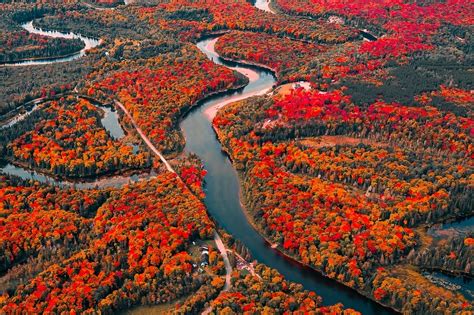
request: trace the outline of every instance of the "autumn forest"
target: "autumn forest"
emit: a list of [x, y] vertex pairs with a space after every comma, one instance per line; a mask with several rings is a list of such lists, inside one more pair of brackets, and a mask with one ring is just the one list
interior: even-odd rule
[[297, 0], [66, 0], [0, 0], [0, 314], [469, 314], [474, 313], [474, 57], [473, 53], [474, 3], [466, 0]]

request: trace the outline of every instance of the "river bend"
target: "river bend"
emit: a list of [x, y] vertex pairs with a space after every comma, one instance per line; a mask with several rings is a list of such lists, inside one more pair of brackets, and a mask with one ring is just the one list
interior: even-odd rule
[[[325, 305], [342, 302], [346, 307], [353, 308], [366, 314], [389, 314], [390, 312], [373, 301], [309, 268], [305, 267], [294, 261], [285, 257], [276, 250], [271, 248], [247, 220], [240, 199], [240, 189], [238, 175], [227, 155], [223, 153], [222, 148], [211, 125], [211, 121], [218, 109], [232, 102], [253, 96], [266, 94], [274, 87], [276, 80], [273, 73], [262, 68], [224, 61], [220, 59], [213, 47], [218, 38], [207, 38], [199, 42], [197, 46], [206, 56], [217, 64], [231, 68], [249, 77], [249, 84], [237, 92], [231, 93], [224, 93], [208, 98], [202, 102], [184, 118], [180, 125], [186, 139], [185, 151], [197, 154], [201, 159], [207, 172], [205, 189], [206, 193], [205, 203], [210, 214], [218, 224], [246, 246], [256, 260], [278, 270], [287, 280], [302, 284], [305, 289], [314, 291], [322, 297]], [[75, 183], [61, 182], [35, 172], [29, 172], [10, 164], [3, 168], [3, 172], [56, 185], [86, 189], [94, 186], [105, 187], [109, 185], [116, 187], [138, 179], [124, 176], [115, 178], [112, 182], [107, 179], [104, 184], [99, 180], [92, 183]], [[63, 58], [22, 62], [16, 65], [30, 65], [70, 61], [82, 57], [86, 50], [98, 45], [100, 41], [84, 38], [79, 35], [56, 32], [47, 32], [37, 29], [29, 22], [22, 26], [30, 32], [43, 35], [69, 38], [78, 37], [84, 40], [86, 47], [75, 55]]]
[[90, 38], [82, 36], [78, 34], [72, 33], [64, 33], [57, 31], [47, 31], [37, 28], [33, 26], [33, 20], [20, 25], [21, 27], [30, 33], [54, 38], [74, 39], [77, 38], [83, 41], [85, 45], [84, 48], [77, 52], [64, 57], [50, 58], [37, 58], [30, 60], [21, 61], [14, 63], [7, 64], [3, 64], [3, 66], [13, 67], [18, 66], [23, 66], [40, 65], [49, 64], [72, 61], [80, 58], [85, 56], [87, 50], [91, 49], [100, 45], [100, 40]]
[[305, 289], [314, 291], [323, 298], [323, 304], [328, 305], [342, 302], [345, 307], [353, 308], [366, 314], [390, 314], [390, 312], [376, 303], [339, 283], [323, 276], [319, 273], [309, 268], [304, 267], [295, 261], [286, 258], [270, 246], [248, 221], [241, 203], [239, 180], [238, 175], [227, 155], [223, 153], [222, 148], [211, 125], [211, 121], [216, 108], [237, 100], [269, 92], [277, 81], [270, 71], [258, 67], [248, 66], [222, 60], [214, 50], [215, 38], [209, 38], [201, 41], [197, 44], [198, 48], [217, 64], [231, 68], [249, 76], [250, 82], [245, 88], [238, 92], [208, 99], [201, 103], [199, 107], [189, 113], [180, 125], [186, 140], [185, 152], [196, 153], [203, 162], [207, 173], [205, 180], [205, 204], [210, 214], [218, 223], [222, 227], [236, 239], [241, 241], [249, 250], [256, 260], [278, 270], [286, 279], [303, 285]]

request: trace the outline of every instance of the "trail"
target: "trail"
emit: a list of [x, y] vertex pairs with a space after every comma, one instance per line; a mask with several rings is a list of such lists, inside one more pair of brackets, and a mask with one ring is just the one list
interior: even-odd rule
[[118, 107], [122, 109], [122, 110], [130, 120], [131, 121], [133, 126], [142, 139], [151, 151], [157, 156], [158, 156], [163, 163], [166, 167], [167, 170], [171, 172], [176, 174], [176, 172], [169, 163], [163, 155], [153, 144], [150, 140], [144, 133], [135, 121], [131, 114], [130, 113], [120, 101], [114, 100], [114, 102]]
[[232, 267], [228, 258], [227, 251], [226, 247], [225, 246], [217, 232], [216, 231], [214, 239], [217, 247], [220, 252], [222, 257], [224, 261], [226, 272], [226, 278], [224, 287], [222, 291], [225, 292], [229, 290], [231, 286], [231, 279]]
[[[220, 253], [223, 259], [225, 266], [226, 271], [225, 282], [224, 286], [221, 292], [221, 293], [229, 291], [231, 287], [231, 279], [232, 267], [229, 260], [227, 253], [227, 250], [218, 233], [216, 232], [215, 231], [214, 239], [216, 246]], [[202, 315], [207, 315], [211, 313], [212, 311], [212, 307], [210, 306], [204, 310], [201, 314]]]

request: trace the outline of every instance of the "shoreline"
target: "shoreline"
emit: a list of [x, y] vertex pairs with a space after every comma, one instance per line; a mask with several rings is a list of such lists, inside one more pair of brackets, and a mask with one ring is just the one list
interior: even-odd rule
[[[151, 176], [151, 174], [154, 170], [151, 166], [146, 168], [129, 168], [123, 171], [117, 170], [108, 172], [104, 172], [97, 175], [84, 176], [80, 177], [73, 177], [63, 176], [55, 174], [50, 173], [45, 169], [37, 168], [33, 168], [25, 162], [18, 161], [14, 161], [8, 158], [7, 157], [4, 161], [8, 164], [12, 165], [25, 171], [29, 173], [35, 172], [36, 173], [42, 175], [51, 179], [58, 184], [64, 184], [73, 186], [76, 185], [88, 185], [93, 184], [97, 182], [109, 180], [112, 181], [121, 177], [131, 179], [132, 176], [140, 176], [147, 175]], [[12, 174], [3, 174], [10, 176], [17, 176]]]
[[249, 66], [254, 67], [262, 68], [272, 72], [275, 77], [277, 80], [276, 87], [280, 86], [280, 85], [286, 83], [284, 82], [280, 82], [280, 79], [277, 70], [266, 65], [257, 63], [255, 62], [247, 61], [238, 59], [234, 59], [229, 57], [225, 57], [221, 55], [215, 50], [215, 53], [223, 60], [228, 62], [241, 64]]
[[[351, 287], [335, 279], [327, 277], [322, 271], [318, 270], [311, 266], [303, 263], [283, 251], [278, 247], [281, 245], [271, 242], [269, 239], [261, 230], [246, 207], [242, 193], [242, 180], [241, 176], [242, 172], [238, 170], [234, 167], [239, 182], [239, 201], [244, 215], [249, 223], [266, 243], [271, 248], [287, 259], [305, 268], [307, 268], [314, 272], [316, 272], [320, 275], [343, 286], [349, 290], [351, 290], [373, 302], [387, 309], [400, 314], [402, 312], [388, 305], [383, 304], [376, 300], [371, 298], [367, 293]], [[224, 57], [222, 57], [214, 50], [213, 52], [220, 58], [226, 61], [262, 68], [272, 71], [277, 80], [277, 84], [269, 90], [273, 91], [282, 84], [278, 81], [278, 77], [274, 69], [264, 65], [263, 66], [250, 62], [245, 61], [241, 62]], [[232, 165], [234, 166], [234, 161], [233, 160], [227, 149], [220, 140], [220, 133], [211, 122], [211, 126], [214, 131], [221, 146], [221, 150], [229, 159]]]
[[[79, 55], [83, 52], [85, 52], [84, 48], [80, 49], [80, 50], [66, 54], [55, 56], [39, 57], [35, 57], [25, 58], [13, 61], [9, 61], [1, 63], [0, 62], [0, 67], [9, 67], [22, 66], [24, 62], [25, 63], [30, 62], [53, 61], [56, 59], [62, 59], [75, 56], [75, 55]], [[25, 64], [24, 66], [28, 65], [29, 64]]]
[[258, 9], [265, 12], [276, 15], [278, 13], [274, 11], [271, 6], [272, 0], [256, 0], [254, 6]]
[[466, 278], [472, 280], [474, 280], [474, 275], [472, 275], [463, 271], [459, 270], [455, 271], [451, 271], [443, 268], [438, 267], [420, 266], [415, 266], [423, 270], [430, 272], [438, 272], [445, 275], [457, 278]]
[[[220, 36], [227, 34], [232, 32], [232, 30], [228, 30], [219, 34], [213, 34], [207, 35], [202, 37], [202, 39], [211, 38], [214, 36], [218, 36], [212, 40], [214, 41], [209, 42], [206, 47], [209, 51], [216, 55], [216, 57], [221, 59], [227, 62], [245, 65], [252, 67], [262, 68], [272, 72], [277, 80], [276, 86], [280, 85], [278, 71], [271, 67], [264, 64], [244, 60], [240, 59], [235, 59], [228, 57], [222, 56], [222, 53], [218, 51], [215, 46]], [[229, 66], [225, 66], [227, 67], [236, 70]]]
[[[239, 198], [243, 213], [249, 223], [262, 238], [265, 242], [267, 246], [275, 251], [280, 255], [285, 258], [302, 267], [311, 270], [312, 272], [316, 272], [320, 275], [332, 281], [334, 281], [348, 289], [353, 291], [362, 296], [396, 313], [402, 314], [401, 310], [398, 310], [388, 305], [382, 303], [372, 298], [365, 292], [346, 285], [336, 279], [328, 277], [325, 273], [307, 264], [301, 262], [297, 259], [291, 255], [283, 251], [280, 244], [272, 242], [267, 235], [262, 232], [262, 229], [255, 220], [245, 203], [245, 199], [243, 195], [242, 186], [242, 172], [234, 168], [236, 171], [238, 176], [239, 186]], [[227, 149], [222, 146], [222, 149], [226, 156], [228, 156], [233, 166], [234, 162]], [[217, 136], [220, 143], [220, 133], [213, 125], [213, 128]]]
[[[35, 57], [21, 59], [17, 61], [10, 61], [0, 64], [0, 67], [10, 67], [31, 66], [72, 61], [80, 58], [86, 55], [87, 51], [99, 46], [103, 43], [102, 39], [98, 39], [85, 36], [71, 32], [67, 34], [55, 29], [46, 30], [33, 26], [35, 19], [29, 21], [21, 24], [21, 28], [28, 32], [30, 34], [34, 34], [52, 38], [75, 39], [79, 39], [84, 45], [84, 47], [77, 51], [57, 56]], [[55, 34], [48, 34], [50, 33], [57, 33]]]
[[273, 89], [271, 88], [264, 88], [266, 89], [262, 89], [246, 94], [244, 94], [232, 96], [228, 99], [215, 104], [204, 110], [204, 115], [208, 118], [212, 126], [212, 122], [219, 110], [232, 103], [244, 100], [251, 97], [264, 95]]

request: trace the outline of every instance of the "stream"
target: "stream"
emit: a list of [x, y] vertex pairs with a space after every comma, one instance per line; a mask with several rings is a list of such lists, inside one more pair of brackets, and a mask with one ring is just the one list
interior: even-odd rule
[[466, 277], [460, 276], [456, 276], [448, 275], [444, 273], [436, 271], [424, 271], [423, 274], [428, 280], [435, 284], [445, 288], [449, 290], [456, 291], [460, 293], [467, 299], [471, 301], [474, 300], [474, 280]]

